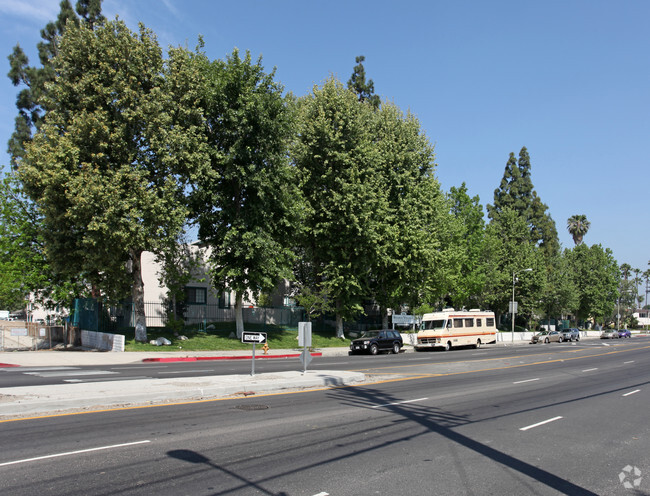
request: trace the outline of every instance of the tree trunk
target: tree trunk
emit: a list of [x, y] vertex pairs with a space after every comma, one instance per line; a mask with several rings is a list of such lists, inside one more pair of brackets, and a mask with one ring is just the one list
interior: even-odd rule
[[235, 312], [236, 332], [237, 338], [241, 339], [244, 330], [243, 317], [243, 298], [241, 293], [237, 291], [235, 301]]
[[343, 321], [342, 317], [338, 312], [336, 315], [336, 337], [343, 339], [345, 339], [344, 331], [343, 326]]
[[380, 306], [380, 313], [382, 317], [382, 329], [387, 329], [389, 328], [388, 321], [388, 315], [387, 308]]
[[343, 319], [339, 310], [341, 305], [339, 300], [336, 304], [337, 309], [336, 316], [336, 337], [343, 339], [345, 339], [344, 331], [343, 326]]
[[142, 251], [131, 250], [132, 270], [133, 283], [132, 294], [135, 329], [135, 338], [136, 342], [147, 343], [147, 333], [144, 299], [144, 285], [142, 277], [141, 264], [141, 259]]

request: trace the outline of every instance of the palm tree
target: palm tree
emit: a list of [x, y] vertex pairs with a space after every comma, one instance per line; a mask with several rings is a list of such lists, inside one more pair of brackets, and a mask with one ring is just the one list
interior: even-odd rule
[[591, 223], [587, 220], [586, 215], [574, 215], [568, 219], [567, 224], [567, 228], [573, 238], [575, 245], [581, 244], [583, 240], [583, 236], [588, 232]]

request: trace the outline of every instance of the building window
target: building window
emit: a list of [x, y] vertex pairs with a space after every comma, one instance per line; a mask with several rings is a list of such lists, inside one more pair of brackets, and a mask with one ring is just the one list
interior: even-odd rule
[[295, 307], [296, 305], [294, 298], [285, 295], [283, 299], [284, 299], [283, 304], [286, 307]]
[[221, 309], [229, 309], [231, 305], [231, 296], [230, 292], [223, 292], [220, 296], [218, 302], [218, 307]]
[[207, 289], [198, 287], [186, 287], [185, 290], [186, 294], [186, 298], [187, 304], [194, 305], [205, 305], [207, 298]]

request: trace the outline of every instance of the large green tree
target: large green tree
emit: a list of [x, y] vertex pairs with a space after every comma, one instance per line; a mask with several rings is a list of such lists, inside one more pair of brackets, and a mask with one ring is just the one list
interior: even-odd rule
[[[544, 282], [544, 261], [542, 253], [531, 240], [529, 226], [524, 218], [520, 216], [518, 212], [508, 207], [501, 211], [498, 222], [493, 221], [487, 225], [485, 243], [483, 253], [483, 263], [485, 274], [485, 286], [482, 296], [485, 306], [500, 314], [508, 311], [508, 303], [512, 298], [513, 274], [520, 276], [516, 282], [516, 299], [519, 303], [518, 308], [519, 315], [530, 316], [537, 306]], [[533, 270], [524, 272], [525, 268]]]
[[470, 197], [465, 182], [458, 188], [452, 187], [448, 195], [455, 226], [453, 240], [453, 244], [456, 248], [457, 257], [451, 277], [452, 281], [449, 292], [449, 302], [453, 307], [462, 308], [481, 307], [480, 296], [485, 283], [485, 272], [481, 261], [485, 240], [485, 224], [482, 205], [478, 196]]
[[359, 102], [355, 94], [332, 77], [320, 87], [314, 87], [313, 92], [300, 100], [298, 136], [292, 150], [292, 155], [305, 201], [304, 214], [304, 230], [296, 241], [306, 262], [302, 276], [314, 286], [312, 290], [318, 294], [327, 294], [335, 306], [338, 336], [343, 336], [343, 320], [354, 317], [362, 311], [362, 303], [369, 293], [368, 285], [374, 253], [373, 244], [379, 235], [375, 221], [376, 213], [385, 211], [385, 196], [380, 192], [384, 184], [378, 172], [378, 161], [373, 133], [374, 111], [372, 107]]
[[197, 123], [201, 122], [197, 107], [195, 76], [182, 61], [188, 56], [183, 49], [170, 50], [170, 62], [165, 66], [161, 50], [153, 33], [141, 25], [139, 33], [132, 33], [122, 21], [111, 21], [94, 30], [85, 25], [68, 25], [58, 44], [58, 53], [51, 63], [57, 77], [42, 99], [47, 114], [19, 164], [20, 178], [43, 215], [45, 247], [48, 258], [59, 272], [82, 274], [94, 287], [102, 289], [106, 296], [124, 297], [130, 286], [135, 312], [136, 341], [146, 341], [146, 321], [144, 313], [144, 288], [141, 273], [141, 256], [144, 251], [162, 254], [176, 243], [187, 217], [184, 195], [184, 176], [204, 159]]
[[0, 184], [0, 308], [5, 309], [15, 310], [23, 307], [26, 295], [35, 290], [44, 288], [46, 283], [47, 263], [44, 255], [43, 244], [41, 237], [41, 220], [34, 204], [22, 193], [20, 184], [12, 174], [5, 176]]
[[398, 310], [402, 304], [408, 304], [411, 308], [442, 294], [446, 288], [444, 274], [448, 255], [451, 221], [446, 200], [434, 175], [434, 150], [416, 118], [410, 113], [405, 115], [396, 105], [386, 103], [373, 114], [373, 144], [377, 165], [375, 174], [379, 184], [375, 199], [376, 207], [367, 230], [371, 236], [368, 263], [370, 267], [369, 295], [379, 304], [387, 326], [386, 309], [390, 308]]
[[292, 98], [283, 94], [283, 87], [274, 80], [274, 71], [266, 73], [259, 58], [255, 63], [248, 52], [242, 57], [236, 49], [226, 60], [210, 62], [204, 57], [197, 60], [204, 76], [202, 107], [205, 113], [205, 132], [210, 149], [208, 165], [197, 178], [193, 207], [199, 226], [199, 238], [209, 249], [213, 285], [221, 290], [230, 289], [236, 292], [236, 326], [239, 337], [243, 331], [242, 298], [273, 290], [282, 277], [289, 277], [293, 259], [291, 240], [298, 226], [298, 210], [299, 198], [293, 171], [288, 160], [288, 147], [293, 134]]
[[568, 259], [565, 253], [558, 253], [546, 258], [545, 275], [543, 290], [541, 294], [538, 307], [540, 314], [545, 314], [548, 318], [559, 317], [564, 318], [565, 315], [571, 314], [575, 315], [579, 304], [577, 288], [574, 282], [572, 270]]
[[618, 294], [618, 290], [620, 273], [618, 265], [610, 249], [605, 249], [600, 245], [594, 245], [590, 247], [580, 244], [565, 252], [572, 272], [572, 277], [578, 293], [577, 318], [583, 320], [592, 317], [596, 323], [601, 322], [613, 313]]
[[17, 43], [9, 57], [10, 65], [10, 71], [8, 75], [14, 85], [22, 87], [18, 95], [16, 103], [18, 110], [18, 115], [15, 120], [15, 129], [8, 144], [8, 151], [11, 157], [12, 165], [16, 166], [25, 153], [25, 146], [31, 139], [33, 134], [43, 122], [47, 109], [47, 102], [44, 96], [48, 90], [48, 84], [55, 81], [55, 70], [51, 62], [58, 52], [59, 39], [64, 33], [69, 22], [75, 25], [82, 24], [91, 29], [102, 24], [104, 20], [101, 10], [101, 0], [78, 0], [74, 10], [69, 0], [61, 0], [60, 5], [60, 11], [56, 21], [48, 23], [40, 32], [42, 40], [37, 46], [40, 66], [31, 66], [28, 58], [21, 46]]

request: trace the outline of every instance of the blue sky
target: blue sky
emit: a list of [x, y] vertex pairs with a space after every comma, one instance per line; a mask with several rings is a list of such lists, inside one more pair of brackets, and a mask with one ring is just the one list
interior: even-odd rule
[[[277, 68], [276, 76], [289, 92], [304, 96], [331, 74], [347, 83], [358, 55], [365, 55], [367, 76], [374, 80], [376, 93], [417, 115], [436, 150], [437, 175], [445, 191], [466, 181], [471, 195], [479, 195], [482, 205], [492, 202], [494, 189], [499, 185], [509, 153], [527, 147], [531, 157], [533, 184], [555, 220], [563, 247], [574, 246], [565, 224], [570, 215], [585, 214], [592, 224], [584, 242], [611, 248], [617, 261], [646, 271], [650, 257], [650, 171], [647, 147], [650, 134], [650, 1], [557, 0], [531, 1], [514, 0], [384, 1], [294, 1], [104, 0], [104, 13], [110, 18], [118, 15], [134, 30], [139, 20], [156, 32], [162, 46], [183, 44], [193, 49], [199, 35], [203, 35], [210, 58], [223, 58], [236, 47], [262, 57], [266, 69]], [[0, 0], [0, 48], [7, 73], [9, 53], [19, 41], [35, 64], [40, 29], [59, 12], [58, 0]], [[0, 78], [0, 164], [7, 165], [6, 143], [13, 129], [16, 90], [6, 77]]]

